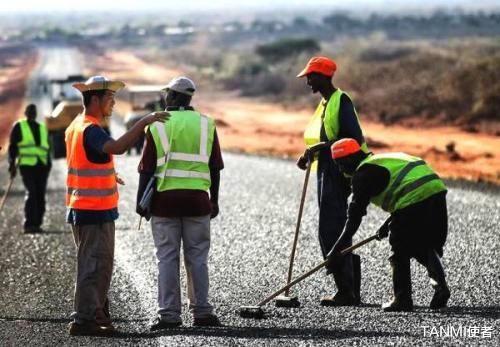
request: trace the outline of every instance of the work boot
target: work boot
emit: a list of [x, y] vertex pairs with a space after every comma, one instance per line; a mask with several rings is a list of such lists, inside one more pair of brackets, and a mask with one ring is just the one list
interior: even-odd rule
[[178, 327], [182, 325], [182, 321], [167, 321], [163, 320], [159, 317], [157, 317], [152, 323], [150, 326], [150, 331], [154, 331], [166, 329], [170, 329]]
[[193, 322], [193, 326], [220, 326], [222, 325], [217, 315], [213, 314], [209, 314], [204, 316], [198, 317], [194, 317]]
[[384, 312], [409, 312], [413, 311], [413, 303], [411, 299], [404, 299], [404, 301], [401, 299], [397, 299], [395, 296], [391, 301], [387, 302], [382, 305], [382, 308]]
[[112, 330], [111, 328], [99, 325], [96, 321], [86, 321], [80, 324], [81, 323], [71, 322], [68, 326], [68, 330], [70, 335], [75, 336], [95, 336], [108, 335], [114, 331], [114, 326]]
[[446, 307], [449, 299], [451, 295], [449, 288], [445, 285], [444, 286], [440, 285], [434, 287], [435, 291], [430, 303], [430, 308], [434, 310]]
[[356, 254], [352, 254], [353, 266], [354, 289], [354, 293], [356, 300], [356, 305], [360, 305], [361, 303], [360, 295], [361, 275], [361, 265], [360, 256]]
[[448, 301], [451, 295], [451, 294], [446, 282], [444, 269], [440, 257], [434, 249], [429, 249], [427, 252], [427, 257], [425, 265], [427, 269], [431, 284], [435, 291], [432, 299], [430, 303], [430, 309], [438, 309], [446, 307]]
[[330, 295], [324, 296], [320, 299], [320, 305], [323, 306], [357, 306], [358, 302], [354, 293], [352, 292], [341, 292], [339, 291], [333, 296]]
[[333, 296], [330, 295], [320, 298], [320, 306], [355, 306], [359, 305], [359, 285], [360, 281], [359, 266], [359, 256], [349, 254], [343, 257], [343, 263], [339, 264], [339, 266], [332, 270], [334, 279], [337, 289], [337, 293]]
[[413, 310], [411, 279], [410, 264], [410, 258], [405, 256], [392, 256], [390, 259], [391, 263], [393, 280], [393, 284], [394, 296], [392, 300], [382, 305], [383, 312], [398, 312], [403, 311], [408, 312]]
[[24, 233], [26, 234], [30, 234], [37, 233], [37, 228], [35, 227], [30, 226], [26, 226], [25, 228], [24, 226]]

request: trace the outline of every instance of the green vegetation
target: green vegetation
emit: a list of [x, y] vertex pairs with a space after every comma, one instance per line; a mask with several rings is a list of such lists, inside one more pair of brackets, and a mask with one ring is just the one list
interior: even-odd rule
[[[495, 39], [472, 39], [457, 41], [388, 41], [382, 36], [376, 35], [367, 39], [352, 40], [341, 48], [335, 50], [326, 44], [320, 53], [335, 58], [339, 67], [333, 82], [352, 96], [358, 109], [364, 116], [390, 124], [394, 123], [427, 125], [458, 124], [471, 131], [483, 131], [500, 135], [500, 43]], [[260, 54], [262, 46], [258, 46], [255, 52], [242, 52], [222, 61], [218, 66], [221, 73], [213, 75], [229, 90], [239, 89], [242, 95], [264, 97], [291, 107], [311, 106], [318, 98], [312, 98], [304, 80], [295, 78], [312, 54], [304, 51], [286, 55], [282, 52], [279, 59]], [[280, 41], [264, 46], [271, 47], [277, 52], [283, 47]]]
[[302, 53], [313, 54], [320, 50], [320, 46], [314, 39], [306, 38], [294, 39], [296, 38], [285, 38], [272, 43], [260, 45], [256, 46], [256, 52], [265, 62], [272, 63], [282, 62]]

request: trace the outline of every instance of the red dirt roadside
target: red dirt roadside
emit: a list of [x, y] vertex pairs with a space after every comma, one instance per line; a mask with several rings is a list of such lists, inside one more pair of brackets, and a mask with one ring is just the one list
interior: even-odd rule
[[22, 112], [26, 87], [26, 83], [31, 73], [37, 62], [38, 56], [34, 47], [16, 45], [4, 46], [0, 45], [0, 140], [0, 157], [6, 153], [8, 137], [13, 123], [19, 118]]
[[[100, 73], [113, 78], [119, 78], [130, 84], [148, 83], [165, 84], [170, 78], [181, 74], [191, 76], [198, 84], [198, 92], [193, 101], [194, 106], [202, 112], [216, 118], [222, 147], [227, 150], [295, 158], [304, 150], [302, 136], [303, 130], [314, 110], [292, 110], [255, 98], [243, 98], [234, 93], [218, 90], [211, 85], [199, 81], [182, 67], [175, 69], [159, 64], [151, 64], [142, 60], [131, 52], [119, 51], [107, 53], [105, 57], [86, 59], [88, 73]], [[477, 133], [468, 133], [456, 127], [411, 128], [398, 126], [388, 126], [364, 120], [361, 113], [362, 124], [373, 153], [401, 151], [422, 157], [430, 163], [441, 176], [449, 178], [459, 178], [475, 181], [486, 181], [500, 185], [500, 137]], [[128, 108], [127, 102], [119, 101], [117, 107], [119, 112]], [[455, 144], [452, 151], [450, 147], [451, 143]], [[311, 94], [311, 98], [318, 97]]]

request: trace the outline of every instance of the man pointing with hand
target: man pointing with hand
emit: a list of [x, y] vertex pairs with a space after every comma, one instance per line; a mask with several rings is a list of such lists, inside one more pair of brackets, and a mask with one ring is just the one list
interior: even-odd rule
[[113, 161], [113, 154], [121, 154], [134, 144], [146, 126], [154, 122], [165, 122], [170, 116], [168, 112], [154, 112], [144, 117], [117, 140], [112, 139], [102, 128], [106, 117], [110, 117], [115, 103], [115, 92], [123, 88], [125, 84], [120, 81], [113, 81], [101, 76], [93, 76], [84, 83], [77, 83], [72, 86], [82, 93], [84, 112], [75, 118], [66, 131], [67, 163], [68, 167], [66, 205], [68, 209], [67, 220], [71, 225], [77, 250], [77, 275], [75, 288], [74, 311], [71, 316], [73, 320], [69, 326], [69, 334], [74, 335], [100, 335], [114, 331], [109, 312], [109, 301], [107, 295], [110, 285], [113, 265], [114, 251], [115, 221], [118, 217], [118, 196], [117, 183], [124, 184], [116, 174]]

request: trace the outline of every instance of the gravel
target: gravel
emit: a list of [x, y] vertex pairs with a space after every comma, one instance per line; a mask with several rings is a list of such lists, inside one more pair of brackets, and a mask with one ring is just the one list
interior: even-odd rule
[[[271, 303], [265, 306], [265, 320], [243, 319], [236, 313], [241, 305], [253, 305], [286, 283], [288, 261], [304, 174], [291, 161], [224, 153], [226, 167], [221, 174], [220, 214], [212, 223], [212, 246], [209, 263], [211, 285], [210, 290], [211, 301], [225, 326], [218, 328], [194, 328], [186, 306], [182, 315], [184, 326], [170, 331], [150, 333], [148, 327], [156, 312], [157, 268], [149, 223], [143, 222], [141, 230], [137, 230], [138, 216], [134, 214], [138, 157], [117, 157], [117, 169], [127, 184], [120, 189], [120, 217], [117, 223], [115, 269], [111, 290], [112, 314], [120, 333], [113, 337], [69, 337], [66, 328], [72, 308], [75, 258], [72, 236], [64, 220], [64, 162], [56, 161], [50, 177], [45, 228], [48, 232], [41, 235], [22, 235], [23, 201], [20, 179], [16, 180], [12, 194], [0, 216], [0, 308], [0, 341], [6, 345], [214, 345], [254, 346], [411, 345], [499, 345], [499, 314], [500, 280], [498, 276], [500, 208], [498, 189], [475, 189], [474, 185], [454, 182], [448, 196], [450, 228], [444, 261], [452, 294], [448, 309], [436, 313], [427, 309], [432, 293], [424, 268], [412, 261], [413, 290], [416, 309], [413, 313], [382, 313], [379, 305], [391, 297], [391, 280], [387, 258], [389, 251], [388, 242], [372, 242], [359, 249], [362, 260], [362, 306], [357, 308], [326, 308], [319, 305], [320, 296], [334, 292], [333, 281], [321, 271], [294, 287], [291, 292], [298, 296], [303, 306], [293, 309], [275, 308]], [[305, 206], [294, 271], [298, 275], [322, 261], [316, 235], [317, 215], [315, 180], [311, 179]], [[360, 240], [371, 235], [386, 217], [380, 210], [370, 208], [355, 239]], [[6, 186], [7, 177], [2, 173], [0, 187]], [[451, 329], [456, 330], [454, 338], [444, 334]], [[6, 173], [5, 161], [0, 164], [0, 172]], [[185, 273], [182, 269], [183, 288], [185, 284]]]

